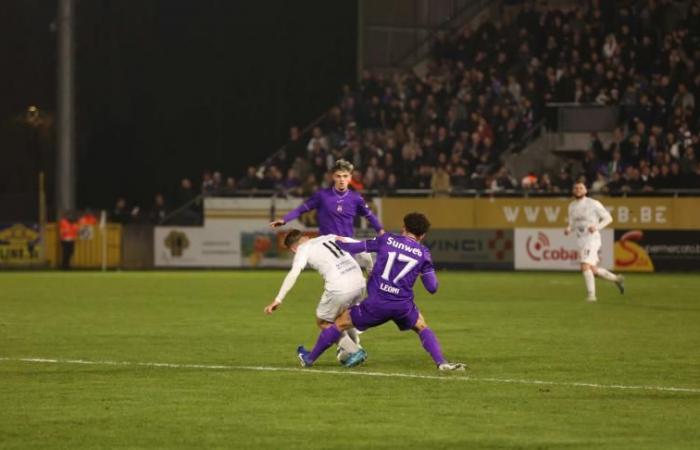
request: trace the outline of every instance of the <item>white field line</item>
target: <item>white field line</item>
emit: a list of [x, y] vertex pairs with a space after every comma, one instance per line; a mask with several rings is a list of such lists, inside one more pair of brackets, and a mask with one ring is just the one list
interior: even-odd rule
[[539, 380], [500, 378], [459, 376], [453, 373], [440, 375], [424, 375], [404, 373], [374, 372], [346, 370], [289, 368], [284, 367], [224, 365], [188, 364], [148, 362], [113, 361], [95, 361], [75, 359], [19, 358], [0, 357], [0, 361], [54, 364], [68, 364], [106, 366], [127, 366], [181, 369], [192, 369], [242, 371], [287, 372], [309, 374], [345, 375], [356, 376], [436, 380], [445, 381], [464, 381], [496, 383], [591, 388], [598, 389], [636, 390], [667, 392], [700, 393], [700, 388], [675, 387], [642, 385], [605, 384], [582, 382], [563, 382]]

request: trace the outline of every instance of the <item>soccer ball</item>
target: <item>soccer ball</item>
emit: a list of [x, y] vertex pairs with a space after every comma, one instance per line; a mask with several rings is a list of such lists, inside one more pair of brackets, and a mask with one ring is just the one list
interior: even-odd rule
[[338, 361], [342, 366], [351, 354], [344, 349], [338, 345], [336, 353], [336, 357]]

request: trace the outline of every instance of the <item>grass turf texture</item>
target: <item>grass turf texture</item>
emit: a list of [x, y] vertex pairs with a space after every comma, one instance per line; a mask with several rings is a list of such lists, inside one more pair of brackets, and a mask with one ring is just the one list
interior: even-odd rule
[[[297, 368], [294, 350], [299, 342], [311, 347], [318, 333], [312, 321], [322, 282], [315, 273], [304, 273], [280, 310], [272, 316], [263, 316], [262, 309], [274, 296], [284, 272], [155, 272], [145, 273], [0, 273], [0, 358], [0, 391], [0, 448], [228, 447], [247, 448], [459, 448], [586, 449], [699, 448], [700, 393], [566, 385], [572, 382], [700, 389], [698, 346], [700, 342], [700, 278], [694, 275], [628, 275], [626, 296], [620, 296], [612, 284], [598, 280], [598, 304], [586, 304], [580, 274], [442, 272], [440, 291], [433, 298], [419, 288], [417, 301], [449, 359], [467, 362], [471, 368], [466, 374], [446, 374], [438, 380], [317, 373], [326, 370], [341, 370], [329, 350], [310, 372], [272, 372], [234, 369], [178, 368], [21, 362], [16, 359], [31, 357], [66, 359]], [[380, 372], [440, 376], [413, 332], [399, 333], [391, 323], [362, 335], [369, 361], [351, 372]], [[507, 379], [553, 381], [555, 385], [511, 384], [499, 381]]]

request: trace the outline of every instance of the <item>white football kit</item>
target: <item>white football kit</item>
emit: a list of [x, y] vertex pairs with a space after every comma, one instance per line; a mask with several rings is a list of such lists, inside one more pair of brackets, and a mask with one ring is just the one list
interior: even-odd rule
[[[598, 253], [601, 246], [601, 238], [599, 230], [610, 224], [613, 220], [611, 215], [599, 201], [588, 197], [584, 197], [571, 202], [568, 209], [568, 220], [570, 229], [575, 233], [580, 254], [580, 262], [596, 266], [599, 261]], [[595, 226], [595, 230], [592, 234], [588, 229], [591, 225]]]
[[352, 255], [342, 250], [335, 242], [335, 235], [324, 235], [309, 240], [298, 246], [291, 269], [285, 278], [275, 301], [281, 302], [294, 285], [300, 273], [307, 265], [319, 272], [325, 281], [324, 290], [316, 311], [317, 317], [328, 322], [333, 322], [342, 311], [359, 302], [365, 297], [365, 291], [366, 281], [358, 264]]

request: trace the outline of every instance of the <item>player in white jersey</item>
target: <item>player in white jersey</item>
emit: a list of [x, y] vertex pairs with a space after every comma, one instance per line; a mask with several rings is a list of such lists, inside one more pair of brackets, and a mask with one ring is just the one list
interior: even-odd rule
[[[285, 245], [295, 254], [292, 267], [285, 278], [277, 296], [264, 310], [266, 314], [271, 314], [280, 307], [285, 296], [292, 288], [301, 272], [307, 265], [319, 272], [325, 281], [324, 290], [316, 311], [316, 323], [322, 330], [332, 325], [337, 317], [349, 307], [359, 303], [366, 295], [366, 281], [359, 265], [352, 255], [342, 250], [337, 244], [335, 235], [325, 235], [311, 239], [298, 230], [291, 230], [285, 238]], [[346, 367], [352, 367], [366, 360], [366, 352], [359, 345], [359, 333], [353, 328], [344, 334], [338, 343], [341, 355], [347, 355], [341, 361]]]
[[598, 255], [601, 244], [600, 230], [611, 224], [613, 220], [611, 215], [599, 201], [586, 196], [587, 190], [584, 183], [579, 182], [573, 185], [573, 195], [575, 200], [570, 203], [568, 210], [568, 225], [565, 230], [565, 234], [575, 233], [579, 249], [581, 268], [587, 291], [587, 300], [591, 302], [597, 301], [594, 275], [615, 283], [620, 291], [620, 293], [624, 293], [624, 276], [616, 275], [604, 268], [598, 267], [599, 259]]

